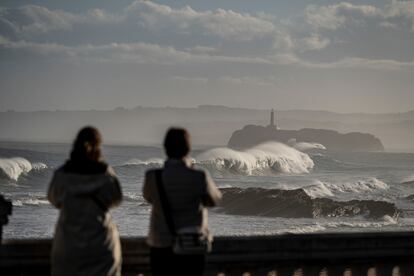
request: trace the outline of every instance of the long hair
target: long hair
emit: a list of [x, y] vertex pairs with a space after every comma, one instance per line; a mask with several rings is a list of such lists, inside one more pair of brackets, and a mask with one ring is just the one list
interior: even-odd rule
[[81, 129], [78, 134], [73, 144], [73, 148], [71, 152], [70, 157], [71, 161], [86, 161], [99, 162], [101, 159], [101, 148], [100, 148], [102, 141], [102, 136], [96, 128], [91, 126], [88, 126]]

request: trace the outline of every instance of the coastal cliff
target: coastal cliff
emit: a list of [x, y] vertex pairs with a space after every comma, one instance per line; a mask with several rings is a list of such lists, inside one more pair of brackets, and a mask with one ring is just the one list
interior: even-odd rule
[[228, 142], [228, 147], [236, 149], [245, 149], [267, 141], [278, 141], [284, 143], [288, 143], [289, 140], [294, 139], [299, 142], [319, 143], [325, 146], [328, 150], [343, 151], [384, 151], [384, 147], [380, 139], [371, 134], [365, 133], [355, 132], [343, 134], [333, 130], [304, 128], [299, 130], [283, 130], [271, 125], [267, 126], [247, 125], [243, 129], [234, 131]]

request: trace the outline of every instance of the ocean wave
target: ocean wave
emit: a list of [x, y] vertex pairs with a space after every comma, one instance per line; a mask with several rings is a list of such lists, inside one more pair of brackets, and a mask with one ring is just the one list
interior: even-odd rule
[[401, 182], [401, 184], [414, 184], [414, 175], [411, 175], [411, 176], [404, 178]]
[[32, 170], [40, 170], [48, 168], [45, 164], [41, 163], [32, 163], [26, 159], [21, 157], [14, 157], [12, 158], [0, 158], [0, 177], [12, 180], [17, 181], [19, 177], [23, 174], [28, 173]]
[[141, 193], [135, 192], [124, 192], [123, 195], [124, 200], [131, 201], [145, 202], [145, 201]]
[[287, 144], [292, 147], [300, 151], [305, 152], [303, 151], [318, 150], [326, 150], [327, 148], [323, 145], [319, 143], [301, 142], [297, 142], [297, 140], [293, 138], [289, 140]]
[[160, 158], [152, 158], [145, 160], [137, 159], [136, 157], [125, 162], [120, 165], [114, 167], [121, 167], [138, 166], [151, 167], [155, 166], [159, 166], [163, 164], [164, 162], [164, 160]]
[[49, 203], [50, 202], [46, 199], [42, 198], [24, 198], [22, 199], [17, 199], [12, 201], [13, 206], [19, 207], [27, 205], [37, 206], [42, 205], [48, 205]]
[[32, 169], [38, 171], [43, 170], [48, 168], [48, 166], [46, 164], [39, 162], [35, 163], [32, 163]]
[[314, 166], [312, 159], [306, 154], [286, 145], [275, 142], [271, 142], [261, 144], [245, 151], [239, 151], [227, 148], [215, 148], [202, 153], [196, 157], [197, 163], [210, 170], [245, 175], [259, 175], [267, 173], [308, 173]]
[[315, 180], [312, 185], [306, 186], [302, 188], [307, 194], [313, 198], [317, 198], [332, 197], [337, 196], [342, 198], [353, 197], [366, 197], [367, 193], [370, 196], [374, 196], [377, 194], [382, 194], [384, 191], [389, 190], [389, 185], [382, 181], [374, 177], [369, 178], [361, 179], [352, 182], [348, 181], [344, 182], [336, 183], [323, 182], [319, 180]]
[[352, 193], [371, 192], [380, 190], [382, 191], [387, 190], [389, 189], [389, 185], [382, 181], [381, 181], [374, 177], [358, 180], [356, 182], [352, 182], [344, 183], [340, 185], [336, 184], [335, 185], [331, 185], [331, 188], [336, 189], [340, 192], [347, 193]]
[[320, 181], [315, 181], [314, 184], [304, 187], [303, 189], [310, 197], [314, 198], [318, 198], [333, 197], [334, 195], [333, 191], [327, 185]]
[[307, 234], [311, 233], [320, 232], [326, 230], [326, 227], [323, 226], [319, 224], [314, 224], [316, 225], [311, 225], [299, 227], [295, 227], [291, 229], [284, 231], [281, 233], [298, 234]]
[[400, 212], [394, 204], [389, 202], [372, 200], [360, 200], [338, 201], [328, 198], [313, 198], [306, 193], [303, 189], [287, 190], [252, 188], [243, 189], [239, 188], [222, 188], [223, 195], [223, 199], [219, 209], [217, 211], [229, 214], [238, 215], [274, 217], [297, 218], [341, 217], [348, 217], [363, 216], [369, 218], [379, 219], [385, 216], [398, 217]]
[[292, 227], [294, 228], [284, 230], [283, 232], [295, 234], [303, 234], [316, 232], [327, 231], [331, 231], [335, 229], [372, 229], [383, 228], [383, 227], [399, 225], [399, 221], [396, 217], [392, 217], [388, 215], [386, 215], [376, 220], [367, 220], [365, 219], [361, 221], [353, 219], [339, 218], [333, 221], [331, 220], [321, 220], [317, 221], [314, 225], [300, 226]]
[[369, 228], [378, 228], [386, 226], [394, 225], [398, 225], [398, 220], [394, 217], [388, 216], [390, 215], [386, 215], [381, 218], [379, 218], [379, 221], [349, 221], [333, 222], [329, 222], [323, 223], [323, 226], [331, 228], [356, 228], [360, 229]]

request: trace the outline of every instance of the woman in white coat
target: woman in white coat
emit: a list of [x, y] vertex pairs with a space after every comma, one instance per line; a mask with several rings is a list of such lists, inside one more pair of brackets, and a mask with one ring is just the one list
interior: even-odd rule
[[53, 242], [51, 263], [52, 269], [52, 275], [121, 275], [121, 249], [118, 231], [109, 214], [108, 210], [121, 202], [122, 194], [119, 182], [112, 169], [101, 160], [101, 136], [97, 129], [90, 127], [85, 127], [79, 133], [74, 143], [70, 158], [63, 166], [56, 170], [48, 190], [48, 199], [60, 211]]

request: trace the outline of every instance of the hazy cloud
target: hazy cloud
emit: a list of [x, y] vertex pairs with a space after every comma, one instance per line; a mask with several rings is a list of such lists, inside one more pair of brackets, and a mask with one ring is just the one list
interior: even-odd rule
[[[98, 9], [93, 9], [79, 14], [58, 10], [50, 10], [44, 7], [31, 5], [17, 8], [0, 8], [0, 31], [3, 38], [1, 42], [2, 49], [20, 50], [43, 55], [50, 53], [56, 55], [60, 54], [67, 59], [80, 57], [85, 60], [93, 60], [136, 63], [181, 64], [188, 62], [215, 62], [219, 61], [283, 65], [296, 65], [311, 68], [323, 68], [360, 66], [373, 69], [401, 69], [411, 63], [402, 60], [401, 56], [408, 55], [413, 60], [411, 53], [398, 52], [398, 56], [385, 49], [388, 53], [387, 57], [382, 54], [381, 45], [373, 45], [370, 41], [363, 38], [364, 33], [377, 32], [386, 29], [393, 29], [392, 40], [398, 39], [397, 28], [402, 35], [411, 32], [414, 20], [414, 2], [410, 1], [404, 2], [394, 1], [383, 9], [368, 5], [358, 5], [344, 2], [337, 4], [320, 6], [310, 5], [304, 11], [302, 20], [290, 20], [288, 25], [263, 12], [245, 13], [222, 9], [197, 11], [189, 6], [174, 8], [149, 1], [138, 0], [116, 13]], [[82, 37], [76, 46], [76, 38], [68, 45], [58, 39], [65, 32]], [[339, 46], [341, 54], [336, 56], [333, 48]], [[318, 51], [321, 60], [315, 59], [311, 54]], [[123, 36], [120, 30], [132, 30]], [[112, 41], [104, 41], [115, 35], [116, 39]], [[163, 37], [170, 37], [166, 46]], [[365, 49], [373, 46], [377, 47], [374, 51]], [[390, 41], [385, 33], [383, 41]], [[135, 40], [130, 38], [141, 32]], [[97, 33], [103, 41], [97, 41]], [[410, 39], [410, 42], [414, 48], [414, 40]], [[201, 43], [209, 41], [207, 46]], [[192, 40], [198, 43], [192, 45]], [[370, 56], [363, 56], [368, 52]], [[153, 37], [154, 33], [159, 36]]]
[[229, 63], [254, 64], [271, 64], [271, 61], [259, 58], [251, 57], [239, 57], [199, 54], [178, 50], [173, 47], [163, 46], [157, 44], [141, 43], [143, 42], [133, 43], [114, 43], [98, 45], [94, 45], [90, 44], [74, 46], [69, 46], [53, 43], [38, 43], [23, 41], [10, 41], [0, 37], [0, 49], [18, 51], [52, 57], [60, 57], [69, 61], [82, 62], [88, 61], [103, 62], [148, 64], [169, 65], [173, 65], [195, 63], [214, 63], [218, 62]]
[[0, 30], [18, 37], [30, 37], [35, 35], [48, 33], [53, 31], [68, 30], [72, 29], [73, 25], [77, 22], [83, 21], [82, 17], [68, 12], [56, 10], [52, 11], [44, 7], [31, 5], [29, 6], [25, 6], [13, 9], [3, 8], [0, 9]]
[[179, 9], [174, 9], [168, 6], [158, 4], [148, 1], [138, 0], [131, 4], [126, 10], [130, 17], [135, 16], [140, 24], [153, 31], [162, 30], [173, 30], [179, 33], [193, 34], [197, 34], [201, 31], [204, 34], [217, 36], [223, 39], [234, 39], [240, 41], [247, 41], [265, 36], [271, 34], [274, 29], [273, 23], [262, 18], [253, 16], [247, 13], [242, 14], [231, 10], [218, 9], [214, 11], [208, 11], [200, 12], [193, 10], [189, 5]]
[[366, 5], [356, 5], [349, 3], [343, 2], [338, 4], [323, 6], [319, 6], [311, 5], [306, 8], [305, 13], [305, 18], [307, 23], [316, 28], [326, 29], [330, 29], [334, 30], [339, 28], [348, 23], [358, 23], [358, 20], [362, 18], [363, 19], [369, 17], [382, 16], [382, 11], [374, 6]]
[[218, 81], [226, 83], [233, 85], [244, 86], [246, 85], [251, 86], [275, 86], [275, 79], [273, 76], [272, 78], [268, 77], [259, 78], [255, 77], [239, 77], [223, 76], [218, 79]]
[[205, 84], [209, 81], [208, 78], [200, 77], [193, 77], [177, 76], [173, 76], [171, 79], [175, 81], [184, 82], [189, 82], [197, 84]]

